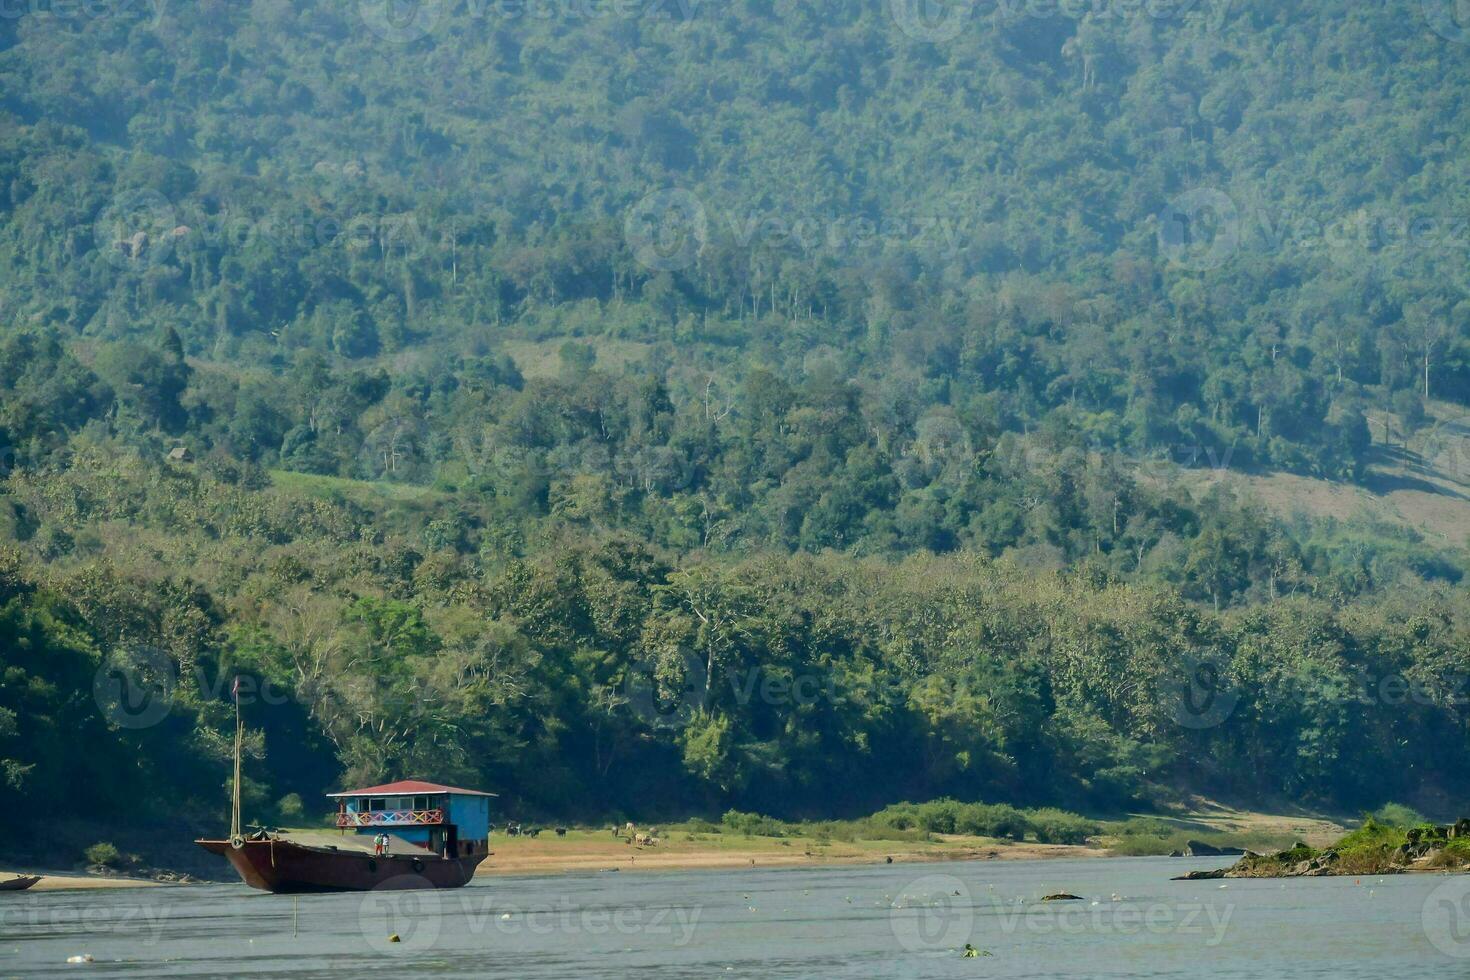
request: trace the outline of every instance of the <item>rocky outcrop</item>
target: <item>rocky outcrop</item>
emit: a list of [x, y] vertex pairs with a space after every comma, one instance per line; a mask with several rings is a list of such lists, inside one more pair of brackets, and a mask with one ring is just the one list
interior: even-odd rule
[[1226, 878], [1307, 877], [1339, 875], [1395, 874], [1413, 871], [1448, 870], [1470, 870], [1470, 861], [1463, 857], [1463, 849], [1446, 849], [1450, 842], [1470, 838], [1470, 819], [1463, 819], [1452, 825], [1414, 828], [1407, 831], [1402, 845], [1391, 851], [1385, 845], [1380, 852], [1363, 848], [1361, 843], [1347, 851], [1351, 859], [1345, 862], [1342, 854], [1336, 847], [1318, 850], [1298, 841], [1289, 849], [1269, 854], [1258, 854], [1247, 851], [1235, 865], [1217, 870], [1193, 872], [1173, 880], [1212, 880]]
[[1204, 842], [1193, 840], [1187, 840], [1183, 852], [1183, 856], [1188, 857], [1241, 856], [1247, 852], [1241, 848], [1223, 847], [1218, 847]]

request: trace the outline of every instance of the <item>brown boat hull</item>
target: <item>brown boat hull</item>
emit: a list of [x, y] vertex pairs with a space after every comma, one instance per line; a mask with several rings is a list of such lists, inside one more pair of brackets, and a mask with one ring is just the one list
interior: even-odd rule
[[274, 893], [307, 893], [316, 892], [455, 888], [467, 884], [486, 855], [482, 854], [449, 860], [428, 852], [421, 857], [412, 857], [399, 854], [376, 856], [354, 851], [334, 851], [304, 847], [286, 840], [245, 840], [237, 849], [229, 841], [199, 840], [195, 842], [208, 851], [227, 858], [247, 885]]
[[41, 880], [40, 876], [27, 876], [23, 875], [16, 878], [5, 881], [0, 881], [0, 892], [7, 891], [21, 891], [29, 888], [36, 884]]

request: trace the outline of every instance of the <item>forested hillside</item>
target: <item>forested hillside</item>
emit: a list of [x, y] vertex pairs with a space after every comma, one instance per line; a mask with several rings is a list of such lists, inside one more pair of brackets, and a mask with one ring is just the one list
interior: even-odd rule
[[[1426, 807], [1465, 789], [1468, 540], [1370, 519], [1331, 521], [1274, 508], [1198, 477], [1216, 471], [1363, 483], [1386, 466], [1436, 468], [1435, 493], [1470, 496], [1470, 104], [1470, 34], [1437, 2], [952, 4], [941, 13], [911, 0], [612, 3], [326, 0], [34, 5], [0, 23], [0, 774], [22, 800], [104, 798], [113, 778], [210, 820], [225, 797], [229, 683], [241, 671], [281, 696], [252, 698], [251, 803], [264, 820], [342, 780], [421, 774], [489, 785], [527, 811], [600, 816], [753, 809], [806, 815], [939, 796], [1118, 809], [1196, 791], [1344, 806], [1415, 797]], [[99, 708], [91, 677], [138, 671], [172, 676], [170, 714], [143, 726]], [[1223, 718], [1179, 717], [1201, 670], [1219, 681]], [[79, 796], [77, 770], [110, 773]]]

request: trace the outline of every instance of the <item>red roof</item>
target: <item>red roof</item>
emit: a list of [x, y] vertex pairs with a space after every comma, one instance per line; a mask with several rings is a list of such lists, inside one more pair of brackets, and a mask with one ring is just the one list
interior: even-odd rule
[[383, 796], [430, 794], [444, 793], [458, 795], [493, 797], [497, 794], [453, 787], [419, 780], [404, 780], [381, 785], [327, 794], [328, 797]]

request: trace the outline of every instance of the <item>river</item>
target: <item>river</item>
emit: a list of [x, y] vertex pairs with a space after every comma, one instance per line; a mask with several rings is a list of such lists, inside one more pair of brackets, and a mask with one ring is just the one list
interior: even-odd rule
[[[226, 885], [0, 895], [0, 977], [244, 976], [294, 978], [392, 975], [529, 978], [1015, 977], [1282, 978], [1434, 978], [1470, 976], [1470, 877], [1418, 876], [1173, 883], [1170, 876], [1219, 864], [1218, 860], [1111, 859], [1067, 861], [994, 861], [731, 872], [619, 873], [530, 878], [482, 878], [462, 890], [287, 897]], [[1080, 902], [1040, 903], [1042, 895], [1064, 891], [1084, 897]], [[73, 954], [95, 958], [85, 968], [65, 962]], [[967, 941], [978, 950], [974, 959], [961, 955]]]

